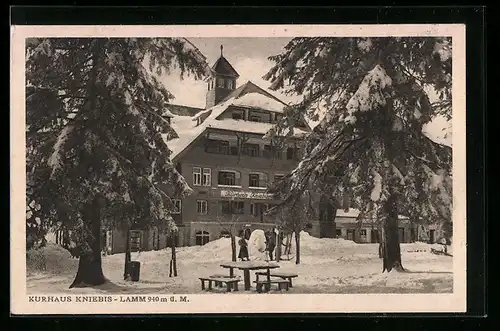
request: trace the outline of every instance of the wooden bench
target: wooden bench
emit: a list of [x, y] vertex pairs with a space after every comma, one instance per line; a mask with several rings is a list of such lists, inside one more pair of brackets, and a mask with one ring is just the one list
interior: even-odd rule
[[238, 283], [240, 280], [239, 278], [219, 277], [210, 277], [206, 278], [200, 277], [202, 278], [199, 278], [201, 282], [201, 286], [202, 290], [206, 290], [205, 282], [209, 283], [208, 284], [208, 290], [212, 290], [212, 285], [213, 283], [220, 284], [226, 284], [226, 286], [227, 292], [231, 292], [231, 290], [238, 291]]
[[253, 282], [256, 283], [256, 289], [258, 293], [262, 293], [263, 292], [263, 288], [265, 285], [265, 290], [269, 292], [271, 284], [277, 284], [278, 286], [278, 290], [286, 289], [284, 290], [288, 291], [289, 289], [289, 281], [287, 280], [280, 279], [278, 280], [273, 280], [269, 281], [265, 280], [257, 280]]
[[[293, 273], [279, 272], [271, 272], [270, 275], [272, 277], [277, 277], [288, 281], [289, 282], [289, 286], [290, 288], [293, 287], [292, 283], [292, 279], [298, 277], [298, 275]], [[256, 272], [257, 281], [259, 280], [259, 276], [267, 276], [267, 273], [265, 272]]]
[[[229, 276], [220, 274], [217, 274], [209, 276], [209, 278], [229, 278], [233, 279], [237, 277], [235, 276]], [[223, 283], [218, 281], [215, 281], [215, 286], [218, 287], [222, 287], [223, 285]]]

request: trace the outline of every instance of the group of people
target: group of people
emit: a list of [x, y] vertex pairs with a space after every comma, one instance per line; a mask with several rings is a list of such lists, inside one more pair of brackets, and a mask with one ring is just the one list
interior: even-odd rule
[[[265, 240], [266, 247], [266, 251], [269, 256], [269, 260], [273, 260], [274, 256], [273, 255], [274, 250], [276, 246], [277, 239], [277, 235], [275, 231], [276, 230], [270, 230], [265, 233], [266, 241]], [[242, 261], [250, 261], [249, 256], [248, 245], [247, 241], [244, 236], [238, 241], [238, 243], [240, 248], [239, 251], [238, 258]]]

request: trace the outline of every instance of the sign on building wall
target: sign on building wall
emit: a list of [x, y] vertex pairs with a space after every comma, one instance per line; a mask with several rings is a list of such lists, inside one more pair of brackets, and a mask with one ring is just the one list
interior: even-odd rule
[[130, 251], [133, 252], [137, 252], [141, 250], [142, 232], [143, 231], [137, 230], [131, 230], [130, 233]]
[[273, 195], [268, 193], [260, 192], [241, 191], [221, 190], [221, 197], [226, 198], [250, 199], [255, 200], [269, 200], [273, 198]]

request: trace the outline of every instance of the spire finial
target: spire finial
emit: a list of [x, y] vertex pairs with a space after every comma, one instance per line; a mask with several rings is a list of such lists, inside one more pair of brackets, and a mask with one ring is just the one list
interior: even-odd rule
[[223, 45], [221, 45], [220, 48], [221, 54], [221, 58], [223, 55]]

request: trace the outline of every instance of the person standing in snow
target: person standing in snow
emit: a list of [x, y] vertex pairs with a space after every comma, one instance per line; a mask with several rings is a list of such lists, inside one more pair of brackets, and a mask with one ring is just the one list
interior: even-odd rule
[[273, 259], [273, 252], [275, 248], [276, 244], [276, 235], [274, 231], [270, 231], [267, 233], [266, 240], [267, 238], [266, 245], [266, 249], [268, 252], [270, 261], [274, 260]]
[[249, 259], [248, 246], [246, 241], [244, 237], [242, 237], [238, 242], [240, 249], [238, 257], [239, 259], [240, 257], [241, 261], [250, 261]]

